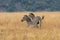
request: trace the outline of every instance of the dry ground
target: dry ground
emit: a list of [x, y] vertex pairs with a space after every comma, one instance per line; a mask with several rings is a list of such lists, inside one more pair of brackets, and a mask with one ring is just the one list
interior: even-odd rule
[[35, 12], [36, 17], [38, 15], [39, 16], [43, 16], [44, 14], [45, 17], [43, 21], [42, 22], [41, 30], [40, 28], [31, 28], [27, 27], [27, 26], [26, 22], [21, 22], [21, 18], [22, 20], [23, 15], [27, 14], [27, 16], [29, 12], [13, 12], [9, 14], [8, 12], [6, 13], [7, 12], [2, 13], [4, 12], [0, 12], [0, 40], [60, 40], [60, 12]]

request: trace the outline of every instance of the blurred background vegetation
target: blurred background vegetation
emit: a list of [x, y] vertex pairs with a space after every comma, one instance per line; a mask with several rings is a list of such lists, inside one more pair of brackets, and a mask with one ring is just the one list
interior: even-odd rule
[[10, 12], [23, 11], [60, 11], [60, 0], [0, 0], [0, 12]]

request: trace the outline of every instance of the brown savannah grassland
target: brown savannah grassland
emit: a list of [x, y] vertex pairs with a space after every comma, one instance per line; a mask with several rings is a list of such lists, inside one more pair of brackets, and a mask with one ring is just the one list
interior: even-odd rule
[[43, 16], [44, 14], [44, 20], [43, 18], [41, 29], [39, 28], [33, 28], [27, 27], [27, 23], [25, 22], [21, 22], [21, 20], [24, 15], [29, 15], [27, 14], [31, 12], [9, 12], [11, 13], [7, 12], [0, 12], [0, 40], [60, 40], [60, 12], [35, 12], [33, 13], [37, 16]]

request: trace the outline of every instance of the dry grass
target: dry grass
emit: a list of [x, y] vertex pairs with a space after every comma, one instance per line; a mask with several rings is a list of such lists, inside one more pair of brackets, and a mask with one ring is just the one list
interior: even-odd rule
[[23, 15], [27, 14], [27, 16], [29, 12], [21, 12], [9, 13], [11, 14], [4, 12], [3, 14], [1, 11], [0, 16], [0, 40], [60, 40], [60, 12], [35, 12], [36, 14], [34, 15], [38, 16], [37, 15], [39, 16], [43, 16], [44, 14], [45, 17], [43, 21], [42, 20], [42, 25], [41, 29], [37, 28], [31, 28], [27, 27], [27, 26], [26, 22], [23, 22], [22, 24], [21, 19], [23, 16]]

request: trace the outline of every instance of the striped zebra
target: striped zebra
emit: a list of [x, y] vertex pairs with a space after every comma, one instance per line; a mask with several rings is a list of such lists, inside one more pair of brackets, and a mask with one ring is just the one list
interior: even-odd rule
[[[24, 15], [21, 21], [24, 22], [22, 21], [26, 21], [28, 25], [28, 26], [33, 27], [41, 27], [41, 22], [43, 18], [44, 20], [44, 16], [40, 17], [41, 16], [38, 16], [34, 17], [36, 16], [32, 13], [31, 13], [27, 16], [28, 15]], [[40, 24], [40, 26], [37, 25]]]

